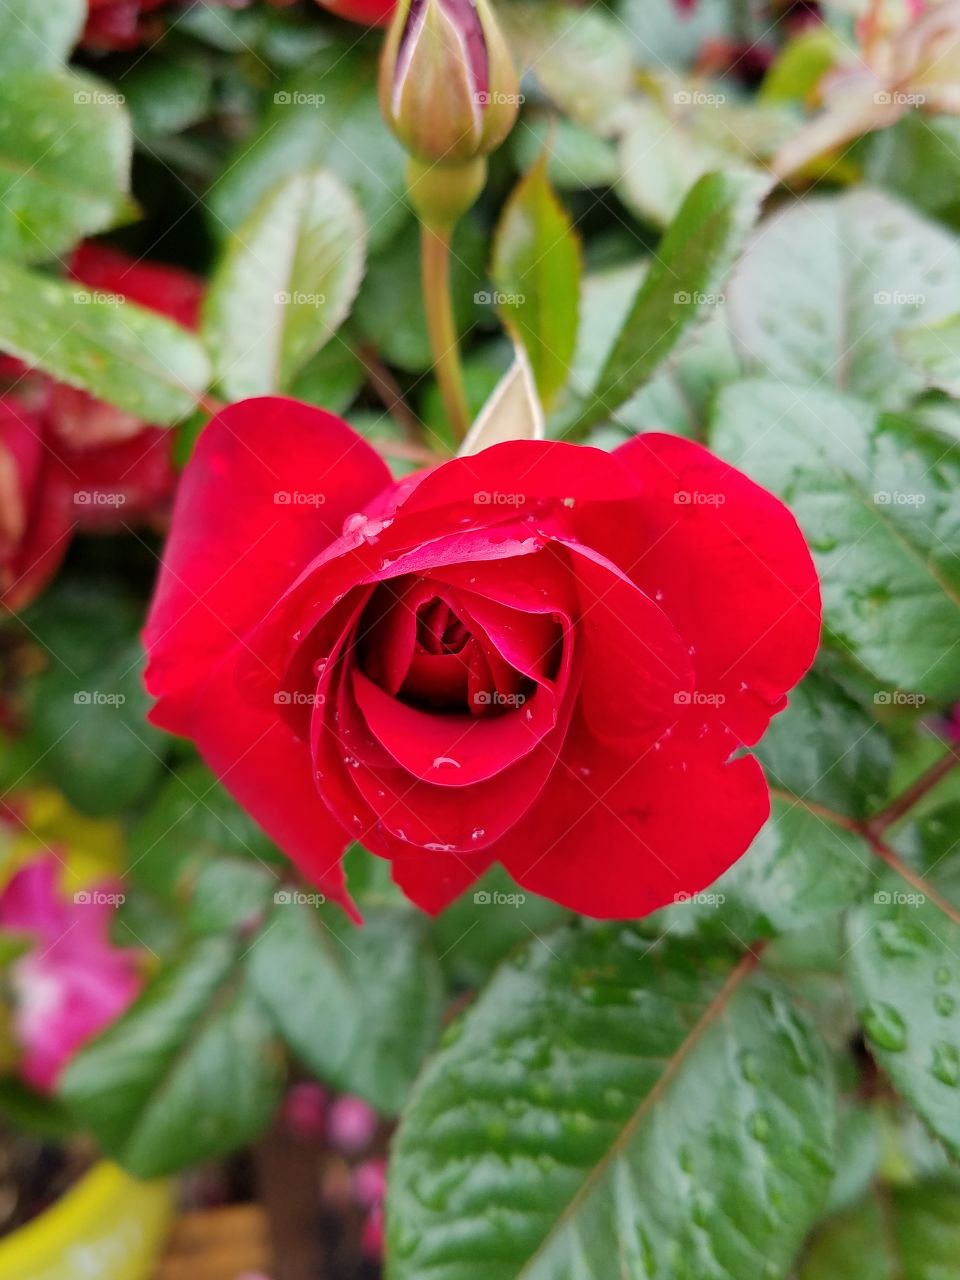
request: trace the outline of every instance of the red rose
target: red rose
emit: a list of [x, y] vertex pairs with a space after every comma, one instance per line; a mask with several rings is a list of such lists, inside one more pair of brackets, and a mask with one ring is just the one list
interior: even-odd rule
[[[0, 377], [12, 387], [0, 401], [0, 603], [11, 609], [23, 608], [45, 586], [64, 556], [73, 530], [111, 531], [134, 522], [153, 522], [166, 511], [177, 480], [171, 457], [172, 435], [70, 386], [59, 383], [7, 356], [0, 356]], [[79, 246], [71, 263], [70, 277], [91, 289], [134, 301], [187, 327], [197, 328], [204, 283], [180, 269], [137, 261], [112, 248], [90, 243]]]
[[165, 559], [146, 631], [155, 723], [193, 740], [222, 782], [320, 887], [348, 903], [338, 857], [351, 838], [393, 862], [393, 876], [410, 898], [432, 913], [442, 908], [496, 860], [523, 886], [592, 916], [634, 918], [709, 884], [744, 852], [769, 812], [768, 790], [758, 762], [736, 749], [756, 742], [814, 658], [820, 626], [819, 591], [811, 558], [793, 517], [778, 500], [695, 443], [663, 435], [638, 436], [611, 454], [563, 443], [508, 442], [395, 483], [374, 451], [337, 418], [293, 401], [263, 398], [228, 408], [207, 427], [180, 484]]

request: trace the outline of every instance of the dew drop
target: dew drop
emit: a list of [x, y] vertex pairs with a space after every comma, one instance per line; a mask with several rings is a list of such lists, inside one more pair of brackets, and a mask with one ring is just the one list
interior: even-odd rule
[[454, 758], [446, 756], [439, 756], [433, 759], [432, 766], [433, 769], [438, 769], [444, 766], [450, 766], [459, 769], [463, 766], [459, 761]]
[[471, 833], [471, 840], [478, 841], [484, 837], [486, 833], [485, 828], [481, 826], [476, 826]]
[[868, 1036], [878, 1047], [893, 1052], [902, 1051], [906, 1045], [906, 1028], [902, 1017], [891, 1005], [879, 1003], [869, 1007], [865, 1012], [862, 1019], [864, 1028]]
[[935, 972], [935, 980], [940, 985], [945, 985], [950, 982], [952, 976], [951, 971], [947, 966], [939, 966]]
[[356, 532], [366, 523], [367, 519], [366, 515], [360, 512], [356, 512], [347, 516], [344, 521], [342, 527], [342, 532], [343, 536], [348, 536]]
[[955, 1088], [960, 1082], [960, 1054], [954, 1045], [944, 1041], [939, 1041], [934, 1044], [933, 1059], [930, 1070], [932, 1075], [941, 1082]]
[[769, 1137], [770, 1131], [770, 1122], [769, 1117], [765, 1111], [757, 1111], [752, 1116], [749, 1123], [749, 1129], [752, 1136], [759, 1142], [766, 1142]]
[[944, 1017], [950, 1016], [954, 1011], [956, 1007], [956, 1001], [952, 996], [945, 992], [941, 992], [936, 995], [934, 999], [934, 1007], [937, 1014]]

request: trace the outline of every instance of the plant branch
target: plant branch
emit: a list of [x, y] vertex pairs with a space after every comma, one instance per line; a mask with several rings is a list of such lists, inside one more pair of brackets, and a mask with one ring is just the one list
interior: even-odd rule
[[865, 824], [868, 831], [878, 836], [908, 813], [927, 793], [935, 788], [960, 762], [960, 747], [951, 747], [946, 754], [927, 770], [887, 806]]
[[387, 410], [403, 428], [410, 443], [414, 445], [422, 444], [424, 433], [423, 425], [411, 407], [407, 404], [400, 386], [387, 366], [379, 357], [375, 349], [367, 344], [357, 347], [357, 354], [364, 366], [371, 387]]
[[464, 385], [450, 284], [450, 231], [437, 229], [422, 223], [422, 272], [424, 301], [435, 372], [449, 423], [457, 440], [463, 440], [468, 432], [470, 420]]

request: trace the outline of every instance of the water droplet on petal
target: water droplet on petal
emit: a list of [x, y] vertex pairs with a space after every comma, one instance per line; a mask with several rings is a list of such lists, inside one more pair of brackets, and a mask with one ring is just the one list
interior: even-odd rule
[[934, 1052], [933, 1061], [930, 1069], [933, 1076], [944, 1084], [955, 1087], [960, 1083], [960, 1054], [954, 1045], [944, 1041], [938, 1041], [934, 1046]]

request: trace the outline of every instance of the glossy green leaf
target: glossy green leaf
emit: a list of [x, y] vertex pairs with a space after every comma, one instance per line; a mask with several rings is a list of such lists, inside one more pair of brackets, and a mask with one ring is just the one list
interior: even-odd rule
[[123, 92], [138, 138], [146, 144], [149, 153], [150, 144], [158, 138], [178, 133], [202, 121], [211, 109], [213, 97], [213, 71], [211, 66], [200, 58], [151, 57], [138, 63], [122, 80]]
[[834, 387], [891, 409], [903, 408], [924, 384], [897, 350], [896, 335], [903, 328], [944, 318], [956, 311], [960, 279], [960, 247], [948, 233], [887, 196], [865, 189], [837, 197], [809, 200], [788, 207], [760, 228], [727, 286], [729, 322], [749, 369], [792, 383], [817, 383], [824, 389]]
[[742, 1280], [746, 1273], [783, 1277], [828, 1188], [832, 1150], [832, 1091], [822, 1043], [775, 982], [724, 949], [711, 952], [651, 941], [629, 926], [569, 929], [525, 949], [501, 968], [480, 998], [454, 1026], [420, 1078], [395, 1140], [389, 1181], [388, 1238], [394, 1280], [571, 1280], [615, 1273], [634, 1280]]
[[0, 347], [72, 386], [79, 387], [153, 424], [170, 424], [188, 415], [210, 382], [209, 361], [197, 337], [171, 321], [139, 306], [27, 271], [0, 260]]
[[377, 64], [371, 48], [363, 49], [352, 40], [350, 48], [334, 44], [316, 58], [301, 65], [291, 79], [276, 89], [259, 133], [243, 145], [217, 181], [208, 198], [215, 234], [238, 230], [265, 197], [287, 179], [311, 168], [332, 169], [352, 191], [366, 216], [373, 248], [384, 246], [410, 217], [405, 200], [404, 153], [381, 119], [376, 93]]
[[519, 66], [528, 71], [549, 97], [570, 117], [582, 124], [602, 130], [610, 128], [613, 115], [633, 89], [635, 70], [629, 31], [623, 22], [597, 5], [582, 11], [554, 1], [546, 4], [522, 0], [497, 10]]
[[31, 261], [50, 260], [70, 249], [80, 238], [110, 228], [124, 205], [128, 188], [132, 133], [117, 90], [94, 78], [41, 69], [7, 68], [0, 77], [0, 257]]
[[928, 385], [941, 389], [955, 397], [960, 397], [960, 316], [955, 315], [927, 326], [905, 329], [898, 336], [898, 347], [904, 357], [924, 378]]
[[573, 428], [577, 432], [614, 413], [659, 367], [706, 302], [715, 301], [757, 214], [769, 181], [753, 173], [732, 171], [706, 175], [696, 183], [664, 238], [630, 308]]
[[130, 873], [139, 888], [171, 905], [185, 905], [192, 896], [196, 881], [205, 865], [219, 858], [243, 856], [259, 867], [281, 865], [276, 849], [253, 820], [240, 808], [208, 769], [197, 761], [171, 774], [153, 796], [152, 802], [131, 829], [129, 837]]
[[957, 1274], [957, 1261], [960, 1256], [960, 1187], [949, 1181], [930, 1181], [908, 1186], [879, 1188], [859, 1205], [829, 1220], [814, 1236], [798, 1273], [798, 1280], [952, 1280]]
[[548, 407], [566, 380], [577, 338], [580, 271], [580, 247], [569, 216], [558, 201], [547, 174], [547, 161], [544, 155], [517, 185], [502, 212], [494, 241], [491, 269], [497, 310], [510, 335], [526, 349], [543, 404]]
[[672, 77], [661, 86], [660, 102], [653, 95], [633, 100], [623, 113], [619, 139], [619, 172], [616, 190], [625, 204], [645, 220], [659, 227], [667, 226], [677, 214], [688, 192], [703, 175], [735, 165], [752, 169], [758, 160], [775, 152], [779, 144], [794, 132], [797, 124], [782, 109], [727, 101], [724, 94], [705, 90], [696, 81], [681, 89]]
[[51, 69], [60, 66], [69, 56], [80, 36], [87, 16], [86, 0], [24, 0], [5, 0], [0, 9], [0, 70], [4, 73], [38, 67]]
[[92, 588], [97, 591], [98, 610], [90, 610], [89, 585], [80, 581], [49, 593], [29, 615], [30, 633], [44, 657], [45, 668], [31, 685], [32, 703], [28, 736], [33, 757], [41, 761], [43, 774], [82, 812], [97, 816], [114, 814], [136, 803], [155, 783], [163, 767], [162, 753], [168, 744], [164, 736], [146, 722], [148, 699], [142, 684], [143, 652], [137, 632], [140, 624], [136, 603], [99, 580]]
[[223, 936], [200, 941], [152, 981], [134, 1007], [73, 1060], [60, 1087], [63, 1098], [93, 1132], [105, 1153], [139, 1176], [153, 1177], [232, 1151], [253, 1139], [267, 1122], [278, 1101], [283, 1079], [283, 1056], [273, 1036], [269, 1019], [244, 979], [241, 945]]
[[794, 512], [812, 548], [821, 579], [827, 640], [853, 656], [881, 682], [877, 704], [916, 710], [921, 703], [906, 693], [929, 697], [951, 696], [960, 686], [960, 648], [955, 643], [960, 627], [960, 538], [956, 515], [956, 496], [960, 482], [960, 451], [942, 437], [896, 417], [879, 417], [869, 406], [822, 388], [807, 388], [771, 380], [748, 380], [725, 387], [717, 398], [711, 440], [716, 451], [784, 499]]
[[888, 796], [893, 755], [892, 743], [878, 723], [829, 676], [815, 669], [790, 693], [788, 707], [773, 718], [756, 751], [772, 787], [805, 803], [819, 806], [852, 819], [866, 819], [878, 811]]
[[332, 173], [303, 173], [286, 181], [265, 200], [231, 238], [213, 280], [204, 309], [204, 332], [213, 357], [219, 387], [232, 400], [284, 391], [308, 360], [327, 343], [349, 312], [363, 273], [366, 238], [364, 220], [351, 194]]
[[[847, 975], [869, 1047], [899, 1091], [955, 1155], [960, 1156], [960, 924], [933, 897], [892, 870], [879, 879], [871, 899], [850, 913], [847, 923]], [[946, 853], [940, 848], [927, 849], [918, 869], [939, 872], [942, 859], [955, 862], [956, 809], [950, 811], [954, 821]]]
[[433, 1046], [439, 1030], [442, 994], [437, 963], [426, 938], [424, 921], [407, 908], [371, 910], [362, 928], [353, 927], [340, 913], [310, 904], [310, 891], [279, 890], [274, 911], [251, 951], [251, 979], [287, 1044], [310, 1070], [333, 1086], [364, 1097], [382, 1113], [399, 1111], [426, 1052]]

